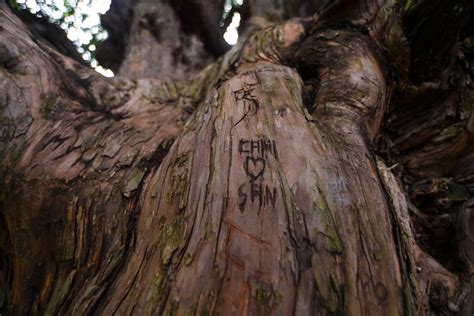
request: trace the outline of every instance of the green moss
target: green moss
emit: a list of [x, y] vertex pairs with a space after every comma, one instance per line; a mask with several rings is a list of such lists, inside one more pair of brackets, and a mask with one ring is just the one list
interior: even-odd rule
[[152, 286], [150, 292], [150, 298], [146, 305], [144, 315], [150, 315], [154, 314], [156, 307], [164, 303], [163, 301], [165, 297], [164, 293], [166, 289], [166, 272], [164, 269], [160, 269], [153, 279]]
[[257, 289], [256, 292], [255, 297], [257, 301], [263, 304], [268, 305], [269, 305], [272, 293], [272, 292], [266, 289]]
[[166, 268], [170, 263], [173, 255], [175, 251], [182, 242], [184, 242], [184, 238], [185, 228], [184, 219], [180, 216], [173, 224], [167, 225], [160, 237], [159, 243], [159, 247], [161, 250], [162, 265]]
[[172, 258], [176, 250], [183, 241], [185, 231], [184, 218], [182, 217], [177, 218], [173, 223], [167, 223], [166, 218], [162, 216], [159, 220], [160, 236], [158, 237], [156, 246], [161, 255], [161, 267], [157, 267], [158, 271], [153, 280], [153, 285], [150, 291], [149, 298], [145, 310], [145, 314], [148, 315], [154, 314], [157, 308], [165, 303], [166, 295], [164, 295], [167, 289], [168, 273]]
[[[75, 239], [70, 237], [75, 235], [75, 228], [73, 222], [72, 222], [68, 220], [64, 220], [62, 225], [63, 229], [62, 238], [63, 260], [66, 261], [74, 258], [75, 243]], [[67, 211], [70, 212], [69, 208]]]
[[70, 287], [73, 279], [75, 275], [74, 271], [65, 277], [62, 275], [56, 275], [57, 279], [53, 286], [55, 287], [49, 299], [46, 307], [44, 311], [44, 315], [56, 315], [64, 300], [69, 292]]
[[317, 38], [327, 40], [332, 40], [339, 36], [339, 31], [331, 29], [328, 30], [324, 32], [320, 32], [317, 36]]
[[174, 99], [178, 97], [178, 90], [177, 85], [172, 82], [168, 82], [167, 85], [168, 94], [169, 98], [170, 98]]
[[167, 194], [167, 202], [170, 204], [177, 203], [180, 210], [185, 209], [187, 202], [187, 193], [189, 186], [189, 171], [186, 169], [180, 173], [174, 174], [170, 177], [170, 188]]
[[412, 6], [413, 4], [413, 0], [405, 0], [404, 2], [403, 9], [404, 7], [404, 11], [408, 11]]
[[171, 304], [170, 308], [165, 311], [164, 315], [168, 316], [172, 316], [177, 315], [177, 314], [179, 307], [179, 302], [177, 301], [173, 301]]
[[276, 290], [272, 290], [274, 289], [266, 287], [262, 287], [255, 290], [255, 298], [259, 304], [260, 303], [263, 307], [271, 307], [271, 306], [279, 304], [281, 301], [282, 295]]
[[137, 87], [137, 83], [136, 80], [122, 79], [118, 79], [113, 81], [112, 80], [112, 85], [119, 90], [125, 91], [129, 91], [136, 88]]
[[330, 283], [327, 303], [330, 311], [334, 313], [338, 311], [338, 309], [344, 304], [340, 304], [343, 302], [339, 302], [339, 284], [334, 274], [332, 272], [329, 276], [330, 280]]
[[328, 205], [327, 205], [326, 201], [323, 196], [322, 189], [321, 191], [318, 187], [318, 194], [315, 203], [316, 207], [321, 211], [324, 211], [329, 209]]
[[169, 189], [167, 190], [166, 199], [169, 204], [178, 203], [178, 207], [181, 211], [185, 209], [187, 205], [187, 198], [189, 187], [189, 171], [188, 167], [191, 163], [191, 156], [190, 152], [180, 154], [173, 162], [172, 165], [172, 169], [170, 177]]
[[330, 235], [329, 242], [327, 250], [332, 253], [342, 253], [342, 246], [334, 228], [329, 230]]
[[192, 263], [193, 257], [190, 253], [186, 253], [184, 257], [184, 263], [187, 267], [188, 266]]
[[281, 301], [282, 297], [281, 293], [276, 290], [273, 292], [275, 304], [279, 304]]
[[151, 100], [166, 101], [167, 100], [167, 96], [166, 93], [163, 88], [162, 85], [155, 85], [157, 86], [153, 86], [150, 91], [148, 96], [150, 99]]
[[130, 197], [132, 192], [138, 188], [146, 171], [140, 168], [135, 168], [132, 172], [132, 173], [129, 179], [124, 188], [123, 193], [126, 197]]
[[462, 132], [464, 128], [463, 128], [461, 124], [454, 124], [449, 126], [444, 129], [435, 137], [431, 140], [431, 142], [436, 144], [445, 142], [447, 140], [455, 137]]
[[42, 114], [44, 118], [49, 119], [54, 118], [56, 114], [59, 110], [59, 108], [56, 95], [50, 92], [46, 94], [41, 94], [40, 98], [41, 102], [41, 106], [40, 109]]
[[336, 228], [336, 224], [330, 209], [329, 208], [323, 194], [322, 190], [318, 189], [319, 193], [315, 203], [317, 207], [320, 214], [320, 219], [323, 226], [316, 229], [321, 230], [323, 234], [326, 238], [326, 249], [330, 252], [335, 254], [338, 253], [342, 253], [342, 244], [339, 238]]
[[27, 144], [19, 145], [16, 143], [12, 143], [14, 144], [10, 144], [9, 153], [9, 160], [13, 162], [16, 162], [21, 156], [24, 152], [26, 145]]

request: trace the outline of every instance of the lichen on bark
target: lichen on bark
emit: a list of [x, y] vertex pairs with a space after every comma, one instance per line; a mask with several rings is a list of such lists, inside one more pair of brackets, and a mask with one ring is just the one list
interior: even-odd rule
[[[0, 225], [7, 233], [0, 235], [0, 248], [6, 261], [0, 280], [10, 282], [5, 292], [0, 291], [0, 309], [16, 314], [113, 314], [257, 313], [294, 314], [414, 314], [472, 312], [472, 254], [472, 169], [463, 167], [472, 161], [472, 118], [470, 76], [463, 67], [472, 61], [467, 48], [461, 66], [454, 62], [446, 72], [462, 69], [460, 77], [431, 82], [440, 65], [415, 62], [424, 70], [414, 75], [409, 60], [425, 49], [413, 41], [418, 35], [410, 26], [425, 1], [400, 9], [398, 1], [338, 1], [313, 17], [273, 23], [259, 19], [253, 21], [239, 43], [215, 61], [213, 55], [220, 46], [185, 26], [180, 2], [157, 4], [142, 2], [135, 12], [129, 46], [118, 78], [106, 79], [80, 64], [31, 39], [23, 24], [0, 3], [0, 91], [0, 119], [3, 125], [0, 136]], [[420, 236], [426, 233], [429, 220], [424, 212], [430, 212], [439, 223], [451, 222], [455, 228], [457, 259], [443, 258]], [[297, 14], [290, 0], [273, 8], [279, 18]], [[147, 68], [147, 51], [161, 61]], [[251, 12], [259, 12], [262, 6], [250, 0]], [[439, 56], [454, 59], [451, 46]], [[159, 27], [167, 19], [173, 19], [169, 31]], [[448, 36], [460, 36], [461, 21]], [[172, 49], [190, 48], [178, 55]], [[319, 1], [303, 8], [321, 7]], [[455, 16], [454, 7], [442, 6]], [[466, 11], [473, 5], [461, 2]], [[441, 233], [453, 228], [439, 227]]]

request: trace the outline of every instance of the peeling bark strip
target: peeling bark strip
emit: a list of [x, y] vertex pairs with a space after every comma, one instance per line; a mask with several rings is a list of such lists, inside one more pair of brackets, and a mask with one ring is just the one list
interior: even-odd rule
[[[414, 87], [409, 78], [421, 81], [440, 71], [422, 63], [423, 75], [414, 74], [405, 57], [410, 56], [403, 38], [401, 7], [412, 22], [426, 1], [420, 0], [412, 9], [411, 2], [365, 1], [337, 1], [314, 19], [294, 19], [275, 26], [257, 19], [239, 44], [205, 69], [198, 71], [213, 57], [201, 49], [203, 36], [185, 26], [182, 1], [157, 3], [143, 0], [135, 9], [129, 43], [148, 43], [144, 46], [129, 46], [120, 73], [132, 77], [108, 80], [29, 37], [27, 29], [0, 2], [0, 263], [0, 312], [8, 314], [55, 314], [146, 315], [167, 314], [386, 315], [471, 314], [473, 310], [473, 190], [472, 145], [474, 93], [470, 87], [474, 50], [467, 43], [458, 55], [462, 63], [446, 70], [461, 75]], [[455, 258], [445, 259], [436, 251], [427, 255], [426, 231], [453, 239]], [[294, 15], [300, 2], [303, 10], [322, 7], [325, 2], [284, 1], [267, 3], [275, 16]], [[446, 58], [454, 56], [452, 47], [463, 27], [457, 24], [449, 49], [437, 53]], [[249, 12], [263, 12], [263, 2], [249, 1]], [[206, 45], [218, 51], [220, 43], [207, 38]], [[416, 56], [426, 48], [410, 42]], [[190, 7], [202, 9], [205, 3], [191, 1]], [[410, 41], [418, 36], [416, 29], [410, 29]], [[164, 74], [160, 80], [139, 78]], [[166, 30], [162, 27], [168, 18], [172, 22]], [[463, 10], [473, 6], [462, 0]], [[156, 59], [151, 67], [146, 56]]]

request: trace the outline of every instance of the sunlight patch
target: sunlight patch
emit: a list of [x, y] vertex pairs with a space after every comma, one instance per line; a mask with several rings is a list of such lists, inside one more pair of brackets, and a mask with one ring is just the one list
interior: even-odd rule
[[108, 36], [107, 32], [103, 30], [100, 21], [100, 15], [104, 14], [110, 9], [111, 0], [46, 0], [42, 1], [28, 0], [16, 0], [16, 3], [22, 7], [28, 9], [32, 14], [43, 15], [49, 17], [50, 22], [56, 23], [66, 32], [68, 39], [74, 43], [82, 57], [86, 61], [98, 72], [108, 77], [113, 76], [113, 72], [100, 66], [94, 57], [93, 53], [98, 42], [105, 40]]
[[238, 28], [240, 24], [241, 18], [240, 14], [236, 12], [236, 13], [233, 14], [231, 23], [230, 23], [225, 32], [223, 36], [226, 42], [231, 45], [235, 45], [237, 43], [238, 39]]

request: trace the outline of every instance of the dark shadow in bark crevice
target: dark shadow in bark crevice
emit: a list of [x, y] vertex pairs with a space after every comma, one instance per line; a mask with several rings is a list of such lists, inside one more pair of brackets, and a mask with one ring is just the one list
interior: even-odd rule
[[12, 256], [11, 251], [11, 244], [10, 237], [4, 213], [4, 206], [2, 201], [0, 199], [0, 311], [4, 311], [8, 308], [5, 304], [7, 303], [7, 298], [11, 284], [12, 267], [11, 260]]

